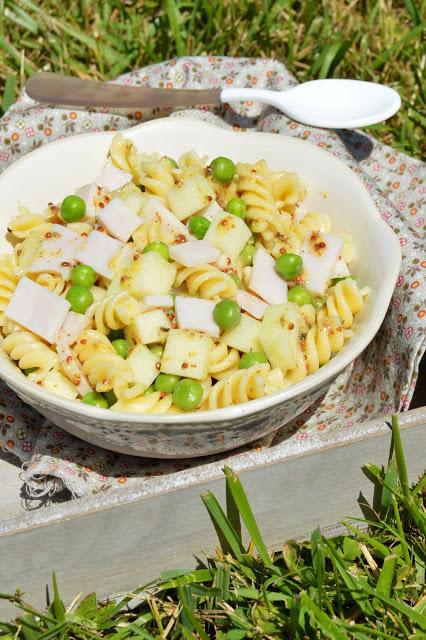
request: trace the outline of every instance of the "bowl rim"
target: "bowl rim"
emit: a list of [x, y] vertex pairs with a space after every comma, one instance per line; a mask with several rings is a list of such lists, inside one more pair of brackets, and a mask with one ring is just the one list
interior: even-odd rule
[[[290, 136], [268, 132], [252, 131], [237, 131], [210, 123], [193, 117], [181, 116], [159, 118], [138, 124], [120, 132], [129, 137], [143, 129], [169, 126], [173, 127], [182, 125], [209, 130], [225, 136], [243, 136], [264, 141], [268, 138], [275, 143], [284, 138], [286, 143], [306, 148], [333, 163], [353, 181], [357, 183], [369, 203], [369, 210], [388, 238], [389, 244], [393, 245], [392, 264], [387, 266], [387, 278], [380, 293], [387, 301], [359, 336], [357, 346], [350, 341], [340, 353], [339, 361], [334, 357], [322, 367], [302, 380], [270, 395], [243, 403], [219, 409], [169, 414], [135, 413], [101, 409], [51, 393], [28, 381], [17, 366], [13, 374], [4, 367], [6, 361], [0, 358], [0, 378], [16, 390], [27, 396], [33, 396], [40, 404], [53, 405], [56, 410], [65, 410], [73, 415], [105, 422], [125, 423], [130, 426], [140, 424], [163, 425], [198, 425], [206, 422], [217, 423], [255, 414], [286, 402], [303, 394], [314, 391], [339, 374], [356, 358], [361, 354], [375, 336], [386, 314], [400, 268], [401, 260], [401, 249], [397, 236], [382, 218], [372, 198], [357, 173], [343, 162], [324, 149], [305, 140]], [[26, 154], [6, 169], [0, 176], [0, 193], [3, 182], [18, 165], [27, 161], [29, 157], [36, 159], [39, 154], [57, 145], [65, 145], [75, 138], [85, 138], [89, 141], [96, 137], [112, 138], [117, 131], [103, 131], [76, 134], [50, 142]]]

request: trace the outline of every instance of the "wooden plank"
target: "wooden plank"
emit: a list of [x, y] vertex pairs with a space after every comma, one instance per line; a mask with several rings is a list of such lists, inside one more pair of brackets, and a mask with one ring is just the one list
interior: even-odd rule
[[[56, 571], [64, 600], [69, 602], [77, 593], [95, 591], [100, 595], [119, 593], [140, 585], [156, 577], [162, 569], [177, 567], [194, 567], [196, 557], [214, 549], [217, 543], [213, 528], [199, 496], [203, 490], [210, 489], [223, 501], [225, 483], [221, 476], [192, 486], [122, 501], [106, 508], [89, 507], [82, 514], [71, 504], [49, 510], [48, 524], [30, 527], [25, 521], [20, 529], [3, 533], [0, 537], [0, 583], [2, 592], [12, 592], [18, 587], [25, 589], [26, 599], [38, 606], [43, 604], [46, 583], [50, 582], [52, 570]], [[348, 516], [361, 516], [357, 500], [361, 491], [370, 500], [372, 493], [371, 485], [360, 469], [367, 462], [386, 464], [391, 438], [389, 431], [268, 465], [241, 472], [241, 477], [269, 547], [279, 546], [286, 539], [306, 534], [318, 525], [328, 527]], [[410, 479], [414, 479], [423, 471], [426, 446], [426, 423], [413, 424], [413, 417], [402, 422], [402, 437], [406, 453]], [[5, 602], [0, 601], [0, 617], [11, 615], [12, 609]]]

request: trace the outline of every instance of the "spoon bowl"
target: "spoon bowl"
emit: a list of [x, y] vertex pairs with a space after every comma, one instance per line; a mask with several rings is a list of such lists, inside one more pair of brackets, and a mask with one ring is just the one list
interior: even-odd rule
[[356, 80], [334, 79], [324, 79], [306, 82], [298, 85], [288, 90], [278, 92], [258, 89], [224, 89], [221, 93], [221, 101], [226, 102], [232, 102], [238, 100], [259, 100], [275, 107], [294, 120], [307, 125], [329, 128], [354, 128], [370, 125], [385, 120], [395, 114], [401, 106], [401, 100], [399, 94], [391, 88], [380, 84]]

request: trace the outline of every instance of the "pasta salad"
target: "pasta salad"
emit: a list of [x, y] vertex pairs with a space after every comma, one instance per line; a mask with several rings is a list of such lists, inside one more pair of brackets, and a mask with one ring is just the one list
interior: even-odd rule
[[351, 339], [353, 323], [370, 290], [360, 287], [350, 270], [353, 251], [350, 239], [331, 232], [329, 217], [305, 207], [306, 186], [296, 173], [271, 171], [264, 160], [249, 164], [218, 156], [210, 161], [191, 150], [176, 160], [163, 155], [139, 153], [133, 142], [116, 133], [105, 166], [96, 180], [64, 198], [61, 203], [50, 203], [43, 213], [35, 213], [23, 206], [9, 224], [8, 236], [14, 251], [0, 256], [0, 343], [3, 350], [32, 382], [54, 393], [101, 408], [140, 413], [168, 413], [222, 408], [272, 394], [305, 378], [330, 360]]

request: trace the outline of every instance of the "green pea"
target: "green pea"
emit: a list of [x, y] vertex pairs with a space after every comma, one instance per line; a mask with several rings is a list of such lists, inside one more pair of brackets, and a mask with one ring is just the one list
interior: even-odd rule
[[339, 282], [345, 280], [349, 278], [350, 279], [356, 280], [357, 279], [353, 276], [351, 275], [347, 275], [349, 276], [339, 277], [331, 279], [331, 286], [333, 286], [337, 284]]
[[113, 340], [112, 343], [111, 343], [118, 355], [124, 359], [126, 359], [128, 355], [129, 347], [128, 343], [126, 339], [116, 339], [118, 340]]
[[150, 346], [150, 351], [159, 358], [162, 358], [164, 351], [164, 346], [159, 344], [155, 344]]
[[155, 241], [150, 243], [144, 248], [142, 253], [147, 253], [153, 251], [157, 252], [160, 256], [166, 260], [169, 260], [169, 251], [167, 245], [164, 243], [159, 241]]
[[82, 399], [83, 403], [96, 407], [108, 409], [109, 407], [107, 399], [101, 394], [97, 392], [90, 392], [85, 394]]
[[238, 197], [232, 197], [228, 202], [226, 206], [226, 211], [234, 215], [243, 219], [246, 217], [246, 205], [243, 199]]
[[247, 243], [240, 254], [239, 257], [244, 267], [245, 266], [251, 266], [253, 263], [253, 258], [256, 251], [256, 247], [254, 245]]
[[241, 289], [242, 283], [241, 284], [241, 280], [239, 277], [236, 273], [229, 273], [230, 277], [233, 279], [236, 284], [238, 289]]
[[104, 392], [103, 395], [104, 397], [107, 401], [109, 408], [117, 402], [117, 398], [113, 390], [109, 390], [111, 391]]
[[30, 375], [30, 374], [35, 372], [39, 369], [36, 367], [32, 367], [30, 368], [24, 369], [23, 372], [26, 376]]
[[294, 280], [302, 271], [303, 266], [303, 262], [302, 257], [298, 255], [293, 253], [286, 253], [278, 258], [275, 264], [275, 268], [279, 275], [286, 280]]
[[72, 222], [76, 222], [82, 219], [86, 212], [86, 205], [84, 200], [78, 196], [74, 195], [68, 195], [63, 201], [61, 205], [60, 212], [61, 216], [65, 222], [71, 223]]
[[155, 389], [153, 384], [152, 384], [145, 390], [144, 395], [149, 395], [153, 393], [154, 393]]
[[239, 305], [233, 300], [222, 300], [214, 307], [213, 314], [214, 319], [217, 325], [223, 330], [235, 328], [241, 322], [241, 311]]
[[71, 282], [75, 285], [81, 285], [89, 289], [91, 287], [95, 284], [96, 278], [96, 272], [91, 266], [83, 264], [79, 264], [72, 269], [71, 274]]
[[115, 330], [111, 330], [108, 335], [108, 339], [112, 342], [116, 340], [124, 339], [125, 337], [124, 331], [122, 329], [119, 329]]
[[219, 182], [225, 183], [230, 182], [233, 178], [235, 174], [236, 169], [235, 165], [231, 159], [225, 157], [219, 156], [212, 161], [210, 166], [212, 171], [213, 178]]
[[85, 287], [81, 285], [73, 285], [68, 291], [66, 295], [66, 299], [70, 302], [71, 306], [71, 310], [77, 313], [84, 314], [87, 309], [93, 302], [93, 296], [90, 290]]
[[241, 358], [239, 364], [239, 369], [245, 369], [250, 367], [256, 364], [264, 363], [268, 363], [267, 357], [263, 354], [259, 352], [251, 352], [249, 353], [245, 353]]
[[160, 373], [155, 380], [154, 385], [155, 390], [168, 393], [172, 393], [176, 385], [179, 381], [180, 377], [175, 375], [169, 374]]
[[200, 383], [195, 380], [189, 379], [181, 379], [174, 388], [173, 393], [173, 401], [176, 406], [185, 411], [189, 411], [198, 407], [202, 399], [203, 393], [203, 389]]
[[210, 221], [206, 218], [202, 216], [194, 216], [190, 219], [189, 226], [190, 232], [198, 239], [203, 239], [207, 231], [210, 226]]
[[165, 156], [167, 160], [168, 160], [170, 164], [173, 169], [178, 169], [178, 164], [175, 159], [171, 158], [172, 157]]
[[312, 303], [312, 297], [309, 291], [303, 285], [298, 285], [288, 290], [288, 301], [295, 303], [300, 306]]

